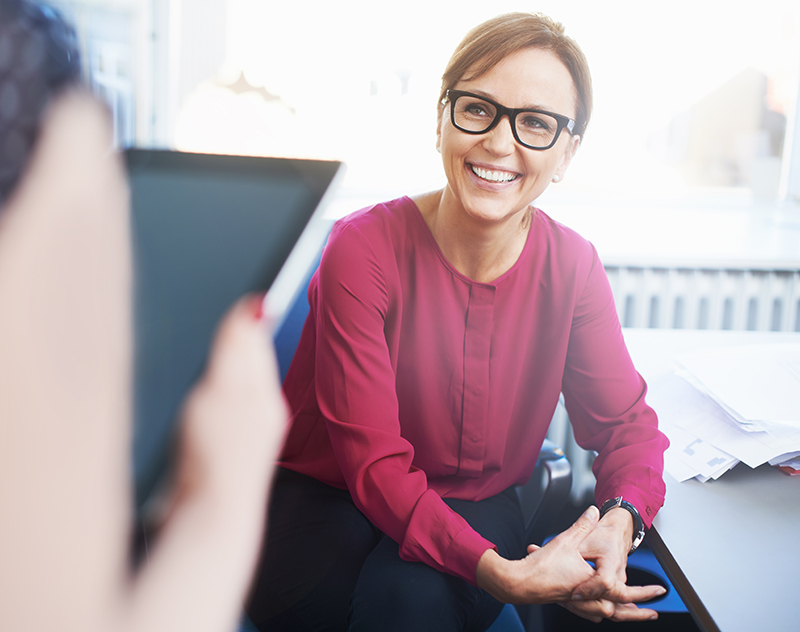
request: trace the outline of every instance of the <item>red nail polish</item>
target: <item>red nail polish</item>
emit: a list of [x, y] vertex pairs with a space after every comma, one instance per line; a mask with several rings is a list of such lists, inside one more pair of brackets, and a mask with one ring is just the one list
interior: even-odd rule
[[266, 302], [266, 294], [260, 294], [253, 296], [251, 303], [251, 312], [254, 316], [256, 320], [260, 321], [264, 319], [266, 312], [265, 306]]

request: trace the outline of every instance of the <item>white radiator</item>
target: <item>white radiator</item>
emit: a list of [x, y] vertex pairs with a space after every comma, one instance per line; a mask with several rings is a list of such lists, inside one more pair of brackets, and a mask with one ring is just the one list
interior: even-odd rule
[[[777, 266], [740, 265], [696, 266], [659, 264], [647, 265], [608, 261], [605, 266], [614, 296], [618, 314], [623, 327], [687, 329], [782, 331], [800, 331], [800, 262]], [[592, 500], [595, 480], [590, 468], [594, 456], [576, 444], [562, 400], [559, 404], [547, 436], [563, 447], [573, 469], [572, 499], [580, 505]]]
[[781, 331], [800, 331], [800, 265], [794, 269], [769, 269], [748, 267], [702, 268], [670, 267], [648, 267], [606, 264], [606, 269], [612, 289], [621, 323], [625, 327], [688, 329]]

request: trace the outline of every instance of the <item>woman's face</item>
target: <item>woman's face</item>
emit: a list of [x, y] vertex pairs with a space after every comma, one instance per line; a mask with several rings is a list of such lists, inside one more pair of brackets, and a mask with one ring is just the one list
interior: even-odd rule
[[[508, 117], [503, 117], [491, 131], [478, 135], [463, 133], [451, 124], [449, 102], [445, 107], [437, 133], [437, 147], [441, 152], [449, 191], [469, 215], [476, 219], [489, 222], [502, 221], [526, 209], [531, 202], [538, 198], [555, 176], [562, 178], [579, 142], [579, 137], [570, 135], [564, 129], [553, 147], [543, 152], [527, 148], [515, 142]], [[576, 110], [573, 82], [565, 65], [549, 51], [531, 48], [511, 54], [487, 72], [475, 79], [459, 81], [454, 88], [485, 96], [509, 108], [535, 108], [575, 118]]]

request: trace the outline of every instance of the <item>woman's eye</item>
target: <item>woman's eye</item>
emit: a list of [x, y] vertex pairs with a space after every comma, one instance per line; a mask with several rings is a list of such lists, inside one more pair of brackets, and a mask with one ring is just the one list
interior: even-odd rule
[[532, 130], [548, 131], [551, 129], [551, 125], [545, 120], [542, 117], [529, 114], [523, 117], [521, 121], [522, 126], [527, 129]]
[[488, 114], [485, 106], [477, 103], [467, 104], [465, 111], [466, 113], [475, 116], [485, 116]]

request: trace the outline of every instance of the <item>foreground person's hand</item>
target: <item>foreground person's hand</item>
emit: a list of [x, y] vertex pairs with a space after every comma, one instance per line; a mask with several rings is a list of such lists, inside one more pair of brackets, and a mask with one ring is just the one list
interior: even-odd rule
[[274, 470], [274, 461], [282, 442], [286, 413], [279, 387], [277, 368], [268, 328], [261, 315], [261, 296], [241, 299], [224, 318], [217, 331], [206, 370], [184, 403], [174, 498], [160, 531], [157, 546], [142, 570], [132, 604], [136, 630], [171, 629], [213, 630], [230, 629], [240, 612], [242, 596], [247, 589], [263, 529], [266, 499]]
[[239, 300], [225, 316], [218, 327], [205, 371], [188, 396], [183, 406], [177, 490], [179, 494], [190, 494], [201, 488], [220, 495], [219, 500], [230, 504], [240, 502], [249, 506], [254, 498], [265, 492], [272, 478], [273, 464], [282, 443], [286, 412], [280, 388], [277, 365], [271, 340], [271, 333], [262, 308], [263, 295], [252, 295]]

